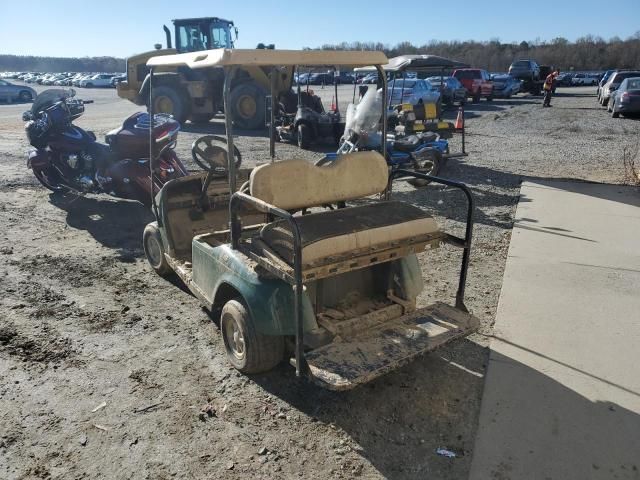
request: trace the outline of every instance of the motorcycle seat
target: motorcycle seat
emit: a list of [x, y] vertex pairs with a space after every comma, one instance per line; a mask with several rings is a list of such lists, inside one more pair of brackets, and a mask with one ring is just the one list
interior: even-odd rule
[[426, 143], [433, 142], [437, 140], [439, 135], [435, 133], [430, 131], [426, 131], [428, 132], [423, 132], [418, 134], [419, 138], [420, 138], [421, 142]]
[[393, 144], [393, 148], [398, 151], [405, 152], [410, 152], [414, 150], [421, 143], [419, 137], [416, 135], [411, 135], [404, 138], [395, 140]]

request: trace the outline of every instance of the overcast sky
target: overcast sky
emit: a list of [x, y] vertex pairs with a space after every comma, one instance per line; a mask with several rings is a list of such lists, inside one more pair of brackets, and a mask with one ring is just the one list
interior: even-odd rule
[[419, 46], [432, 40], [488, 40], [497, 38], [503, 42], [541, 39], [548, 40], [560, 36], [573, 40], [588, 33], [609, 39], [615, 35], [625, 39], [640, 29], [640, 0], [617, 0], [612, 2], [589, 0], [528, 1], [524, 0], [468, 0], [413, 2], [385, 1], [351, 2], [330, 0], [309, 2], [241, 0], [221, 2], [194, 0], [128, 0], [48, 0], [3, 0], [0, 10], [0, 53], [9, 54], [57, 56], [91, 56], [110, 55], [123, 57], [151, 49], [154, 43], [164, 42], [163, 24], [170, 25], [170, 19], [203, 16], [218, 16], [234, 21], [240, 32], [238, 47], [253, 48], [259, 43], [275, 43], [277, 48], [297, 49], [344, 41], [373, 41], [394, 44], [407, 40]]

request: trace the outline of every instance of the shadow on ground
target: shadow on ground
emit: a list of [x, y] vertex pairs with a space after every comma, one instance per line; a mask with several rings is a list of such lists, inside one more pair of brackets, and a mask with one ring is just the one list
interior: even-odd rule
[[[469, 466], [479, 411], [478, 399], [483, 385], [483, 376], [488, 350], [468, 340], [462, 340], [417, 360], [408, 366], [348, 392], [332, 392], [316, 386], [307, 381], [295, 381], [292, 368], [285, 364], [275, 371], [253, 378], [261, 387], [316, 420], [343, 430], [355, 442], [354, 451], [373, 465], [385, 479], [407, 479], [442, 478], [446, 473], [448, 478], [466, 478]], [[457, 452], [460, 458], [450, 459], [437, 455], [435, 451], [440, 446]]]
[[[637, 454], [640, 450], [640, 416], [635, 412], [610, 401], [593, 401], [535, 369], [514, 359], [494, 351], [491, 355], [490, 366], [500, 371], [489, 373], [493, 391], [492, 400], [484, 399], [483, 414], [489, 421], [485, 422], [479, 436], [483, 440], [475, 447], [472, 479], [502, 478], [629, 479], [640, 479], [640, 462]], [[637, 399], [640, 393], [595, 377]], [[590, 373], [559, 362], [564, 367], [573, 371], [575, 376], [593, 377]], [[503, 402], [505, 396], [512, 397]]]
[[143, 255], [142, 244], [142, 234], [146, 225], [154, 220], [151, 211], [138, 202], [90, 196], [78, 196], [71, 194], [51, 194], [49, 198], [51, 203], [67, 213], [66, 220], [68, 226], [73, 228], [86, 231], [98, 242], [105, 247], [116, 251], [122, 261], [132, 260]]

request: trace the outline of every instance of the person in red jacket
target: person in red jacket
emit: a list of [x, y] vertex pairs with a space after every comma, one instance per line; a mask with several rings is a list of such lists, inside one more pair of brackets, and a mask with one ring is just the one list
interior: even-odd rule
[[559, 70], [555, 70], [547, 76], [544, 82], [543, 88], [544, 90], [544, 94], [543, 107], [551, 107], [551, 99], [556, 86], [556, 79], [559, 74]]

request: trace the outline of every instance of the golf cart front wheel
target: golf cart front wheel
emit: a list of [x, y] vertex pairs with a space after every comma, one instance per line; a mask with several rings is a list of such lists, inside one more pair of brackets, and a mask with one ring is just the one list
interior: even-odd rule
[[146, 257], [149, 263], [159, 276], [165, 277], [172, 273], [172, 270], [165, 257], [165, 251], [160, 232], [156, 222], [146, 225], [143, 235], [143, 246]]
[[[417, 163], [415, 170], [417, 173], [421, 173], [433, 176], [437, 176], [441, 169], [443, 162], [443, 158], [440, 152], [433, 150], [425, 153], [425, 157], [421, 158]], [[416, 188], [428, 185], [431, 181], [427, 179], [417, 178], [412, 178], [407, 182]]]
[[264, 335], [256, 331], [253, 321], [246, 306], [240, 298], [236, 298], [229, 301], [223, 306], [220, 319], [220, 329], [228, 359], [233, 366], [242, 373], [251, 374], [269, 371], [281, 362], [284, 356], [284, 337], [275, 335]]

